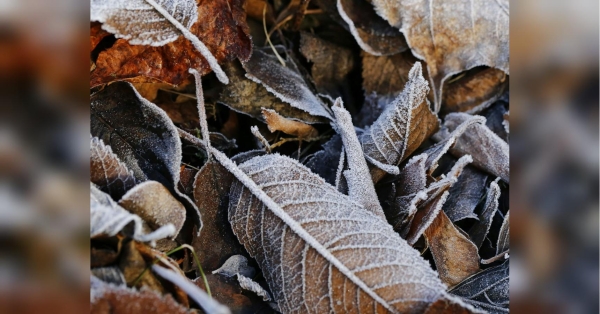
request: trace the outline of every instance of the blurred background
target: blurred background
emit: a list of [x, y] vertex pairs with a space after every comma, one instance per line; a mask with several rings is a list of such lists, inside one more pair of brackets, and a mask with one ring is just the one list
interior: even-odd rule
[[[86, 1], [64, 0], [0, 0], [0, 313], [81, 313], [89, 310], [89, 182], [89, 5]], [[597, 0], [521, 0], [511, 2], [511, 111], [510, 115], [511, 179], [515, 187], [511, 189], [511, 311], [515, 313], [598, 313], [599, 297], [599, 137], [599, 9]]]

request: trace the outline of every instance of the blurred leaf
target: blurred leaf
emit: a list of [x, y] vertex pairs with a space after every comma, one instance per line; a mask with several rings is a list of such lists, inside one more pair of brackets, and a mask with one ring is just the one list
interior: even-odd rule
[[426, 1], [409, 2], [392, 0], [373, 0], [375, 11], [392, 25], [398, 28], [404, 35], [414, 55], [426, 61], [434, 93], [434, 102], [435, 112], [439, 111], [442, 99], [442, 88], [445, 81], [454, 74], [479, 66], [484, 65], [500, 69], [508, 74], [509, 48], [508, 41], [509, 3], [505, 0], [492, 0], [469, 2], [454, 0], [436, 4]]

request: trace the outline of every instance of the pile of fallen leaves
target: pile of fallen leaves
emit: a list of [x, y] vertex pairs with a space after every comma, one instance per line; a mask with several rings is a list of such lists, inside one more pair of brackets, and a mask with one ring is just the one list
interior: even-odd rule
[[91, 0], [91, 202], [91, 313], [345, 313], [349, 312], [434, 313], [508, 313], [509, 209], [508, 108], [508, 1], [493, 1], [313, 0]]

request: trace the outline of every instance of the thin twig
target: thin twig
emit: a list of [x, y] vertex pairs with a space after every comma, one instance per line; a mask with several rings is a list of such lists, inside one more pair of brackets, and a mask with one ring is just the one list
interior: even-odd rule
[[277, 58], [282, 65], [282, 66], [286, 67], [285, 62], [278, 53], [271, 41], [270, 38], [270, 36], [267, 30], [266, 21], [266, 16], [267, 4], [266, 2], [263, 11], [263, 29], [266, 36], [266, 38], [271, 48], [275, 54]]

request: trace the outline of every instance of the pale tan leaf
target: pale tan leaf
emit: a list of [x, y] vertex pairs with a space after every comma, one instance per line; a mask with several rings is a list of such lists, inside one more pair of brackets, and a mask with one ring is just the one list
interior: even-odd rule
[[[429, 87], [422, 75], [420, 63], [415, 63], [409, 74], [409, 80], [404, 90], [393, 103], [389, 105], [375, 122], [363, 134], [361, 138], [362, 146], [366, 157], [371, 163], [376, 162], [387, 165], [395, 166], [412, 154], [422, 142], [436, 132], [439, 127], [438, 119], [430, 110], [426, 97]], [[371, 167], [372, 182], [378, 182], [386, 172], [378, 167]]]
[[268, 155], [254, 158], [237, 167], [223, 159], [218, 159], [241, 180], [232, 186], [232, 199], [230, 203], [229, 215], [233, 230], [252, 256], [256, 258], [282, 311], [288, 313], [296, 311], [317, 313], [354, 308], [359, 310], [420, 313], [431, 303], [444, 296], [444, 287], [425, 261], [381, 219], [354, 202], [292, 159], [278, 155]]
[[120, 160], [117, 155], [113, 153], [111, 147], [104, 144], [100, 138], [90, 136], [91, 138], [90, 148], [91, 152], [90, 161], [90, 180], [104, 191], [112, 195], [115, 199], [119, 199], [122, 195], [136, 184], [136, 180], [131, 170], [128, 169], [127, 165]]
[[160, 183], [155, 181], [146, 181], [137, 185], [126, 193], [119, 201], [119, 205], [140, 217], [154, 230], [166, 225], [170, 224], [174, 225], [177, 235], [182, 228], [186, 218], [186, 208], [173, 196], [170, 191]]
[[484, 65], [500, 69], [508, 74], [509, 70], [509, 2], [505, 0], [491, 0], [479, 1], [453, 0], [444, 2], [395, 0], [372, 0], [377, 13], [404, 34], [413, 54], [427, 63], [435, 98], [435, 112], [439, 111], [442, 98], [442, 87], [446, 79], [455, 74], [479, 66]]
[[455, 286], [463, 280], [479, 271], [479, 261], [478, 248], [464, 235], [458, 230], [446, 215], [444, 211], [440, 211], [429, 227], [424, 232], [428, 244], [432, 254], [441, 280], [450, 287]]
[[318, 136], [318, 131], [312, 126], [301, 122], [288, 119], [278, 114], [275, 110], [262, 108], [262, 114], [266, 122], [268, 127], [271, 132], [281, 131], [287, 134], [297, 137], [301, 139], [310, 139], [314, 138]]

